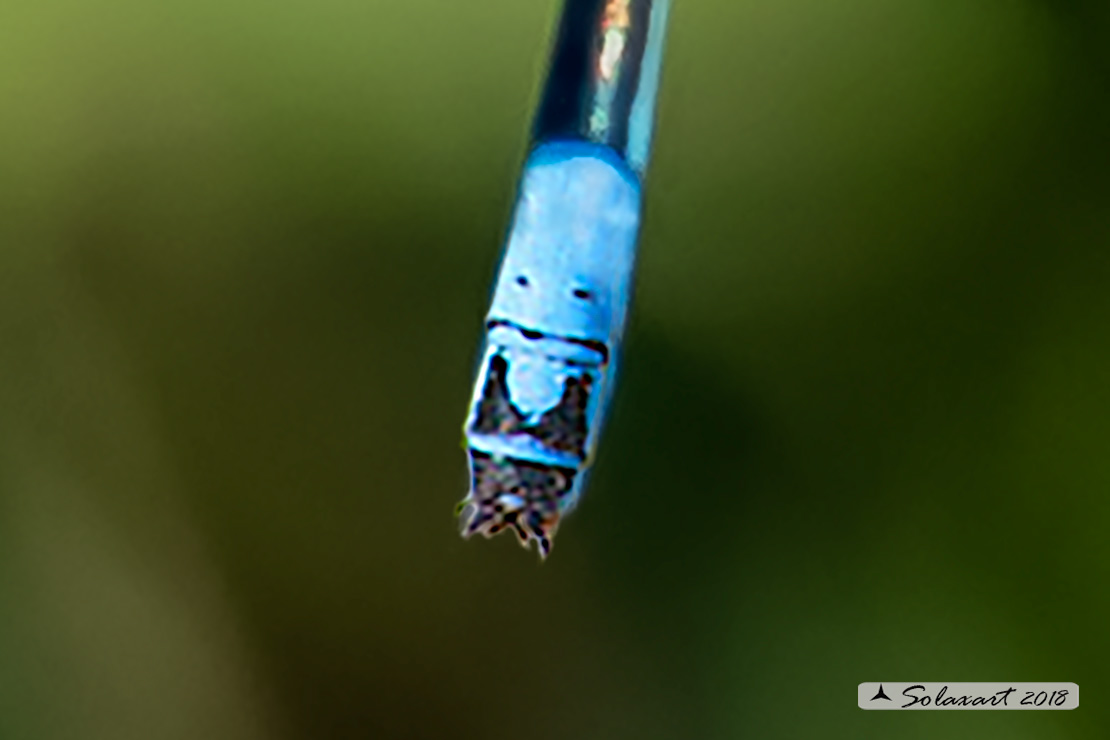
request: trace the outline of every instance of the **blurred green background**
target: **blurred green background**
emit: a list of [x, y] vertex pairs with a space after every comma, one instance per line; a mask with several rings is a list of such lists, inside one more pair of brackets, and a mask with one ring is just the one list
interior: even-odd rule
[[[606, 739], [751, 738], [1068, 740], [1109, 737], [1110, 442], [1110, 6], [1101, 0], [676, 1], [637, 289], [621, 384], [590, 491], [542, 567], [508, 538], [463, 543], [450, 516], [468, 483], [459, 440], [481, 325], [557, 7], [554, 0], [363, 2], [45, 0], [0, 8], [0, 738], [7, 740], [466, 738]], [[863, 712], [854, 705], [858, 682], [878, 680], [1077, 681], [1085, 697], [1075, 712]]]

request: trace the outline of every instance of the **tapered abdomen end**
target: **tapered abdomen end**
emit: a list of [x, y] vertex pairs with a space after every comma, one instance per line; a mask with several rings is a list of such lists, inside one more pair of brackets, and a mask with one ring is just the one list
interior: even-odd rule
[[465, 539], [478, 532], [487, 539], [509, 528], [515, 533], [521, 545], [527, 548], [535, 541], [542, 559], [549, 554], [561, 515], [570, 500], [577, 470], [484, 453], [470, 447], [469, 451], [472, 480], [471, 492], [458, 506], [461, 532]]

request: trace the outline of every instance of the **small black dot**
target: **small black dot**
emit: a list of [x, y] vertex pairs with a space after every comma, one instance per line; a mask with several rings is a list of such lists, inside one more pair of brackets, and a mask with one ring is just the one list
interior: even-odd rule
[[517, 284], [523, 287], [528, 287], [529, 283], [528, 279], [525, 276], [521, 275], [516, 278]]
[[592, 297], [592, 295], [590, 291], [583, 289], [575, 289], [572, 294], [577, 298], [581, 299], [586, 300]]

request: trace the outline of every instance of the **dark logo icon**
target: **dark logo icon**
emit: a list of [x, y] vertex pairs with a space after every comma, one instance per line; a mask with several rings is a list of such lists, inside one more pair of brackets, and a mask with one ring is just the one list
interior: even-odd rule
[[870, 700], [873, 701], [880, 699], [883, 699], [889, 701], [893, 700], [885, 694], [882, 683], [879, 688], [879, 689], [876, 695]]

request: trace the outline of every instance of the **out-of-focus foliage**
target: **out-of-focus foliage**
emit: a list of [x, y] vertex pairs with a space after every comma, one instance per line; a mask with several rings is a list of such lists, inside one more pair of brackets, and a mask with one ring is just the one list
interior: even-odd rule
[[[479, 333], [555, 9], [553, 2], [83, 2], [45, 0], [0, 9], [0, 737], [13, 740], [393, 738], [739, 738], [1092, 740], [1110, 735], [1105, 685], [1110, 604], [1110, 253], [1110, 19], [1103, 3], [1018, 0], [676, 1], [625, 375], [589, 493], [542, 568], [507, 539], [463, 543], [449, 515], [467, 483], [458, 441]], [[1069, 713], [863, 713], [854, 706], [855, 684], [874, 679], [1078, 681], [1089, 699]]]

